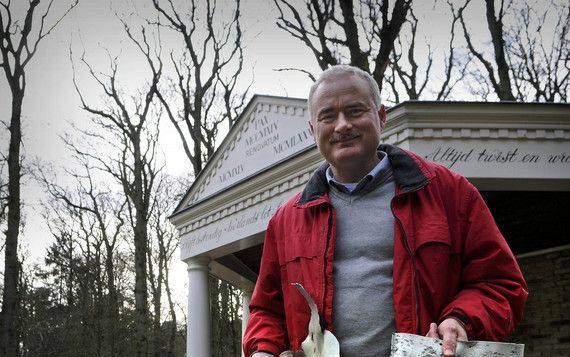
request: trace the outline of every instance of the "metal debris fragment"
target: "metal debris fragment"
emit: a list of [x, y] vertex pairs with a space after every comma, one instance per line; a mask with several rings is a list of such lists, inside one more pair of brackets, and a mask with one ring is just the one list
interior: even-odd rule
[[305, 357], [340, 357], [340, 350], [339, 343], [335, 336], [330, 331], [326, 330], [322, 331], [321, 329], [317, 307], [314, 301], [301, 284], [297, 283], [292, 283], [307, 301], [311, 312], [311, 316], [308, 329], [308, 335], [301, 345]]
[[[392, 336], [391, 353], [391, 357], [442, 357], [442, 340], [412, 334], [400, 333], [394, 333]], [[524, 357], [524, 344], [505, 343], [482, 341], [458, 341], [455, 357]]]

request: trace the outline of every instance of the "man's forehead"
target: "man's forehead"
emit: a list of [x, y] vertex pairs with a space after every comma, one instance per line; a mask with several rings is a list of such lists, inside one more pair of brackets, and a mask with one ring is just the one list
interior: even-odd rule
[[370, 106], [373, 102], [373, 97], [367, 92], [360, 91], [351, 86], [340, 88], [330, 88], [330, 90], [325, 90], [315, 97], [313, 108], [317, 111], [319, 111], [341, 107], [364, 106]]
[[365, 106], [369, 106], [370, 102], [361, 97], [356, 96], [352, 98], [333, 98], [335, 97], [327, 98], [323, 98], [323, 100], [316, 104], [316, 108], [319, 112], [324, 111], [334, 110], [337, 108], [345, 108]]

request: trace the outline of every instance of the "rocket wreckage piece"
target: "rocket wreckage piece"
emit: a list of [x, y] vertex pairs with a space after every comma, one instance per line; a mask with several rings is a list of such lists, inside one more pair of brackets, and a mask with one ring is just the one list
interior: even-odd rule
[[314, 301], [301, 284], [297, 283], [292, 283], [303, 296], [306, 300], [309, 306], [311, 314], [308, 329], [308, 334], [306, 339], [301, 344], [301, 346], [303, 353], [294, 353], [290, 351], [287, 351], [281, 354], [280, 357], [302, 357], [340, 357], [340, 350], [339, 343], [335, 336], [330, 331], [321, 329], [317, 307]]

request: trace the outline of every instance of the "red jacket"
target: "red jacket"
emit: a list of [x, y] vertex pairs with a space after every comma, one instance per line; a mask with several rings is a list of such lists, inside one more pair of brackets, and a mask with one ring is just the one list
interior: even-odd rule
[[[526, 284], [514, 257], [478, 191], [463, 177], [442, 166], [426, 161], [416, 155], [393, 146], [381, 145], [380, 149], [388, 154], [397, 186], [391, 205], [395, 220], [394, 234], [393, 287], [396, 326], [398, 331], [426, 335], [430, 322], [439, 322], [450, 315], [463, 321], [470, 340], [503, 340], [520, 322], [528, 293]], [[335, 211], [328, 198], [328, 184], [325, 177], [326, 165], [322, 165], [308, 182], [304, 190], [279, 208], [270, 221], [267, 228], [260, 271], [250, 306], [250, 315], [244, 338], [244, 350], [247, 357], [256, 351], [266, 351], [278, 355], [287, 348], [298, 352], [301, 343], [306, 337], [310, 311], [304, 299], [290, 283], [300, 282], [317, 303], [319, 312], [325, 328], [334, 332], [332, 317], [333, 291], [333, 266], [335, 239]]]

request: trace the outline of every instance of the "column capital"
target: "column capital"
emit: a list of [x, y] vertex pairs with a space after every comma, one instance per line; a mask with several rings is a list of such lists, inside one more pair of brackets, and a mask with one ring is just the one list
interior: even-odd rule
[[196, 256], [198, 257], [194, 257], [184, 260], [187, 265], [187, 271], [200, 270], [209, 270], [209, 266], [208, 266], [211, 260], [209, 257], [205, 256]]

